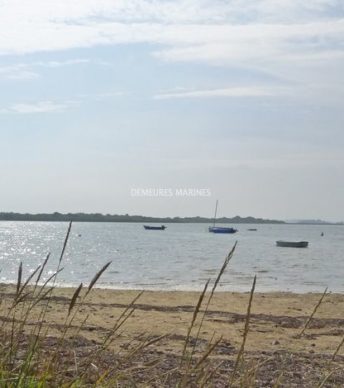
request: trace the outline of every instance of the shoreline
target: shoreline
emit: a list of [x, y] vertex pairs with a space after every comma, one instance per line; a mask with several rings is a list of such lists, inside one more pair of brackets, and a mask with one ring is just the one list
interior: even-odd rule
[[[99, 290], [119, 292], [125, 291], [132, 292], [142, 292], [165, 293], [177, 292], [182, 293], [192, 293], [199, 294], [204, 289], [204, 284], [194, 289], [189, 289], [179, 286], [162, 289], [162, 288], [149, 287], [115, 286], [100, 284], [96, 284], [94, 287], [95, 290]], [[309, 295], [321, 295], [327, 287], [317, 290], [296, 291], [272, 289], [262, 289], [255, 291], [255, 295], [262, 294], [267, 295], [282, 294], [280, 295], [288, 294], [296, 296]], [[221, 284], [220, 282], [216, 290], [216, 294], [248, 294], [250, 291], [251, 285], [243, 286], [241, 290], [235, 289], [221, 289]], [[76, 284], [70, 283], [57, 283], [55, 285], [56, 289], [74, 289], [79, 286], [80, 283]], [[18, 281], [0, 281], [0, 287], [15, 286]], [[328, 289], [326, 294], [333, 295], [344, 295], [344, 291], [333, 291]], [[44, 282], [38, 284], [38, 286], [43, 286]], [[88, 284], [84, 284], [85, 288]], [[256, 289], [260, 286], [256, 287]]]

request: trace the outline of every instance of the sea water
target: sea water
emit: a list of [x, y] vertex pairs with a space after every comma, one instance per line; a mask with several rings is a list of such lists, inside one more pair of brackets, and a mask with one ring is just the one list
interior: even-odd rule
[[[208, 279], [214, 281], [226, 256], [237, 240], [237, 247], [227, 269], [221, 279], [218, 290], [249, 291], [255, 274], [257, 278], [256, 292], [279, 291], [302, 292], [322, 292], [327, 286], [329, 291], [344, 293], [344, 226], [336, 225], [308, 225], [274, 224], [251, 225], [247, 224], [229, 225], [240, 230], [235, 234], [217, 234], [209, 233], [207, 224], [166, 224], [166, 231], [146, 231], [141, 223], [74, 223], [62, 262], [63, 271], [59, 275], [57, 281], [59, 285], [77, 285], [81, 282], [87, 284], [99, 269], [109, 261], [113, 262], [97, 282], [98, 286], [121, 289], [185, 290], [201, 290]], [[42, 280], [47, 279], [56, 270], [68, 226], [65, 222], [0, 222], [0, 283], [16, 283], [19, 263], [23, 262], [23, 273], [27, 278], [42, 261], [50, 251], [51, 256]], [[276, 240], [309, 241], [309, 248], [281, 248], [276, 246]], [[250, 228], [257, 228], [257, 231], [249, 231]]]

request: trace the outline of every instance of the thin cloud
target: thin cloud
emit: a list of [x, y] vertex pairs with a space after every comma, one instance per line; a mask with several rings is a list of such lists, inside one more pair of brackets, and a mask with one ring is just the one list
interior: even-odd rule
[[69, 66], [88, 63], [92, 62], [88, 59], [71, 59], [73, 60], [57, 61], [40, 61], [28, 63], [19, 63], [7, 66], [0, 67], [0, 79], [17, 80], [30, 80], [35, 79], [40, 77], [40, 73], [36, 69], [41, 67], [50, 68], [59, 68], [65, 66]]
[[194, 98], [208, 98], [221, 97], [225, 98], [242, 97], [262, 97], [275, 96], [279, 95], [286, 94], [287, 90], [279, 88], [253, 87], [233, 87], [229, 88], [214, 89], [204, 90], [182, 91], [161, 93], [154, 96], [155, 99], [171, 99]]
[[[168, 62], [200, 63], [212, 66], [249, 67], [267, 74], [275, 74], [296, 84], [305, 82], [312, 84], [322, 77], [326, 83], [338, 84], [337, 79], [341, 79], [342, 73], [339, 69], [343, 63], [344, 8], [340, 0], [316, 0], [307, 3], [293, 0], [239, 0], [225, 2], [221, 0], [175, 0], [171, 1], [145, 0], [133, 0], [129, 2], [124, 0], [87, 0], [71, 2], [62, 0], [57, 4], [51, 0], [33, 0], [28, 6], [20, 0], [6, 0], [1, 3], [0, 24], [0, 55], [30, 53], [46, 51], [56, 51], [88, 47], [139, 44], [146, 45], [146, 51], [150, 50], [155, 59]], [[56, 67], [88, 63], [89, 59], [75, 59], [64, 61], [37, 62], [34, 66]], [[28, 67], [19, 73], [18, 78], [27, 79], [37, 76], [36, 68]], [[333, 72], [338, 78], [333, 81]]]
[[61, 67], [66, 66], [81, 64], [90, 63], [90, 59], [71, 59], [73, 60], [57, 61], [35, 62], [27, 66], [37, 66], [53, 68]]
[[321, 56], [325, 52], [343, 52], [342, 43], [342, 37], [344, 33], [344, 19], [333, 22], [318, 22], [303, 24], [292, 24], [288, 25], [272, 24], [228, 25], [214, 25], [200, 26], [194, 25], [180, 26], [175, 30], [166, 27], [160, 34], [160, 42], [167, 44], [153, 54], [162, 60], [171, 61], [202, 62], [218, 65], [239, 64], [254, 60], [258, 64], [269, 64], [280, 63], [287, 59], [298, 59], [303, 65], [308, 59], [314, 59], [315, 54]]
[[18, 103], [14, 104], [7, 108], [1, 109], [0, 113], [29, 114], [47, 113], [58, 112], [62, 112], [74, 105], [78, 103], [77, 101], [68, 101], [61, 103], [56, 102], [47, 100], [48, 101], [40, 101], [32, 103]]
[[35, 79], [39, 77], [38, 73], [32, 70], [25, 65], [23, 64], [18, 64], [16, 65], [8, 66], [4, 66], [0, 67], [0, 79], [15, 80], [30, 80]]
[[123, 91], [111, 91], [113, 92], [93, 93], [91, 94], [87, 93], [79, 94], [78, 93], [77, 98], [88, 100], [90, 100], [101, 101], [114, 98], [121, 97], [129, 95], [129, 92]]
[[316, 0], [309, 4], [303, 4], [294, 0], [282, 0], [278, 2], [270, 0], [257, 1], [253, 0], [229, 2], [214, 0], [138, 1], [85, 0], [71, 4], [65, 0], [61, 0], [57, 6], [55, 2], [47, 0], [32, 0], [29, 7], [19, 0], [3, 1], [0, 16], [0, 54], [62, 50], [80, 47], [91, 47], [97, 45], [110, 45], [128, 43], [157, 43], [167, 47], [157, 53], [158, 58], [177, 61], [184, 60], [204, 61], [212, 63], [255, 58], [269, 60], [274, 54], [289, 53], [315, 50], [320, 51], [327, 46], [341, 46], [344, 29], [344, 11], [340, 1], [330, 0]]

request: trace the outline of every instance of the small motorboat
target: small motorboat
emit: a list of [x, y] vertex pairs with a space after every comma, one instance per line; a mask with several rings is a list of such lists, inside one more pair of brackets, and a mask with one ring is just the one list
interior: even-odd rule
[[166, 228], [166, 226], [162, 225], [161, 226], [157, 226], [143, 225], [145, 230], [165, 230]]
[[276, 241], [276, 245], [279, 247], [287, 247], [300, 248], [304, 248], [308, 247], [308, 241], [284, 241], [278, 240], [280, 241]]
[[209, 232], [216, 233], [225, 233], [229, 234], [236, 233], [238, 230], [231, 227], [222, 227], [212, 226], [214, 227], [209, 227]]
[[246, 230], [250, 231], [257, 231], [257, 229], [255, 228], [250, 228]]

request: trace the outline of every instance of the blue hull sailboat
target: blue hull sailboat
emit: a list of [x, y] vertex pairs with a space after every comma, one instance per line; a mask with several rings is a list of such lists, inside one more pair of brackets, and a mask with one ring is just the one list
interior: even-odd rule
[[216, 205], [214, 219], [213, 226], [209, 226], [208, 230], [212, 233], [227, 234], [232, 234], [237, 232], [238, 230], [234, 228], [230, 227], [220, 227], [215, 225], [216, 223], [216, 219], [218, 203], [218, 199], [216, 202]]
[[237, 231], [238, 230], [231, 227], [218, 227], [214, 226], [216, 227], [209, 227], [209, 232], [216, 233], [236, 233]]

